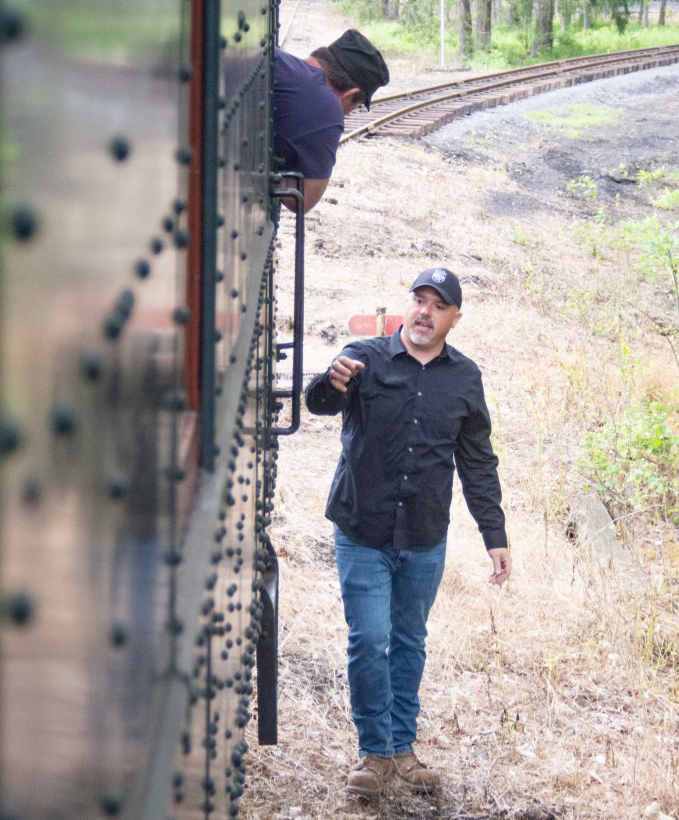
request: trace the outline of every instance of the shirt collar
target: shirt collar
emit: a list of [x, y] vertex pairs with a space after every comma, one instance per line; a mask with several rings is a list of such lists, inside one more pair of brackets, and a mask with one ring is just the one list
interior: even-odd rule
[[[391, 359], [400, 354], [406, 353], [405, 354], [410, 355], [405, 347], [401, 338], [401, 331], [403, 326], [401, 325], [391, 336], [389, 344], [389, 354]], [[453, 348], [445, 342], [443, 348], [436, 358], [453, 360]]]

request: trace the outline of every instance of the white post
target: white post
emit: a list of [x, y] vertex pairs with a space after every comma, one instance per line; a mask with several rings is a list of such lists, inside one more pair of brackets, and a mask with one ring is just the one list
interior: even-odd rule
[[440, 7], [440, 44], [441, 64], [441, 68], [445, 68], [445, 49], [444, 45], [445, 29], [445, 0], [441, 0]]

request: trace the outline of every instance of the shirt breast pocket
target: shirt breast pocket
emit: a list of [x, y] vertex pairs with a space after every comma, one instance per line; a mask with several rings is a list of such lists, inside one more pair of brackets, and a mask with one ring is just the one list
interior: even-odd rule
[[423, 407], [423, 418], [428, 432], [434, 443], [448, 443], [455, 442], [458, 436], [462, 422], [468, 411], [466, 404], [461, 398], [451, 397], [448, 393], [438, 392], [431, 392], [425, 399]]

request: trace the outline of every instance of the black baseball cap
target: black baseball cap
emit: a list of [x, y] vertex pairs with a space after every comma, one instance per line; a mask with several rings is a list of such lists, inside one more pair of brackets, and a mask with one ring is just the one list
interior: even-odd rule
[[366, 95], [365, 106], [369, 110], [372, 96], [379, 87], [386, 85], [389, 81], [389, 73], [388, 68], [379, 50], [363, 35], [357, 29], [350, 29], [329, 45], [328, 49], [360, 90]]
[[410, 288], [410, 292], [420, 287], [428, 286], [434, 288], [442, 297], [447, 304], [454, 304], [461, 309], [462, 301], [462, 292], [460, 283], [458, 277], [449, 270], [441, 267], [434, 267], [421, 272], [415, 280]]

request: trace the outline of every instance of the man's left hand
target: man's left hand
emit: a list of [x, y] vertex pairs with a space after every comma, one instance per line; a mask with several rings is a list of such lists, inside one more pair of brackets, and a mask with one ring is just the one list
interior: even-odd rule
[[493, 571], [489, 579], [490, 584], [501, 585], [510, 577], [512, 564], [510, 551], [506, 548], [497, 548], [488, 550], [488, 554], [493, 563]]

